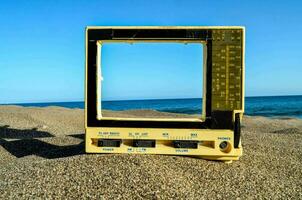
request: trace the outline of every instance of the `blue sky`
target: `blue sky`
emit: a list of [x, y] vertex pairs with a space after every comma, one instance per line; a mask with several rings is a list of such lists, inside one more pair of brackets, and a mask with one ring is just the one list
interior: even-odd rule
[[176, 43], [136, 43], [132, 44], [122, 43], [123, 44], [116, 43], [112, 44], [105, 43], [102, 47], [102, 79], [102, 100], [109, 100], [147, 99], [160, 99], [183, 98], [202, 98], [203, 71], [202, 69], [203, 63], [203, 45], [195, 43], [188, 44]]
[[72, 101], [83, 100], [84, 88], [84, 27], [90, 25], [241, 25], [246, 26], [246, 96], [302, 94], [302, 47], [302, 28], [301, 24], [302, 16], [302, 1], [233, 1], [229, 0], [221, 1], [187, 1], [183, 0], [147, 1], [100, 1], [69, 0], [59, 1], [44, 1], [40, 0], [22, 1], [0, 1], [0, 22], [1, 26], [0, 37], [0, 103], [60, 101]]

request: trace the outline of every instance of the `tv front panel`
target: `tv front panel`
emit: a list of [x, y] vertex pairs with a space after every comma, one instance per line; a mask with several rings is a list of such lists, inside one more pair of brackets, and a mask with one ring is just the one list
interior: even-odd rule
[[[236, 160], [243, 154], [240, 139], [240, 125], [244, 109], [244, 41], [245, 31], [244, 27], [230, 26], [225, 27], [179, 26], [98, 26], [86, 28], [86, 71], [85, 94], [85, 107], [86, 153], [119, 153], [193, 155], [206, 159], [229, 161]], [[202, 115], [201, 119], [171, 118], [133, 118], [103, 117], [100, 113], [99, 108], [101, 100], [100, 88], [101, 88], [100, 64], [102, 43], [123, 42], [131, 43], [142, 42], [148, 43], [157, 42], [201, 43], [204, 47], [203, 54], [204, 63], [203, 68], [203, 103]]]

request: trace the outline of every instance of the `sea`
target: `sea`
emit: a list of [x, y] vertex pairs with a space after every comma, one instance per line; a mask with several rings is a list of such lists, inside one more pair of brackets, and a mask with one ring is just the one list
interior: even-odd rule
[[[289, 117], [302, 118], [302, 95], [295, 96], [276, 96], [254, 97], [245, 97], [245, 114], [252, 116], [260, 116], [280, 118], [285, 118]], [[188, 99], [163, 99], [141, 100], [134, 100], [112, 101], [102, 101], [102, 109], [118, 111], [138, 109], [148, 109], [160, 111], [176, 113], [193, 114], [200, 114], [202, 106], [202, 99], [198, 98], [192, 98]], [[27, 107], [31, 107], [33, 106], [37, 107], [58, 106], [69, 108], [84, 108], [84, 101], [79, 101], [77, 102], [58, 102], [36, 103], [24, 103], [12, 104], [15, 105], [19, 105]]]

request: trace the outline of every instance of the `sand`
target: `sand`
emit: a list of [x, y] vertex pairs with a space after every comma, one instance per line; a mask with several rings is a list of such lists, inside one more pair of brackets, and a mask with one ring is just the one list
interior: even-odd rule
[[123, 118], [127, 117], [128, 118], [183, 118], [196, 119], [201, 118], [201, 113], [200, 115], [196, 114], [192, 115], [188, 114], [182, 114], [165, 112], [161, 112], [153, 110], [134, 110], [120, 111], [116, 111], [102, 110], [102, 116], [105, 117], [119, 117]]
[[[84, 111], [80, 109], [69, 109], [57, 107], [37, 108], [31, 107], [27, 108], [15, 106], [0, 106], [0, 199], [69, 199], [73, 198], [102, 199], [261, 199], [302, 199], [302, 120], [293, 118], [273, 119], [262, 117], [244, 117], [242, 135], [244, 154], [241, 159], [230, 164], [182, 156], [146, 155], [131, 155], [125, 154], [117, 155], [85, 154], [83, 141], [84, 133]], [[123, 115], [128, 116], [124, 111]]]

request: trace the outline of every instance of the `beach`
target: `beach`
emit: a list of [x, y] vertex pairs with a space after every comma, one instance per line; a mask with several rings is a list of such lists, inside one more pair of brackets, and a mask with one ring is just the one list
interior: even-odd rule
[[[292, 118], [275, 118], [243, 116], [242, 137], [243, 155], [239, 160], [230, 164], [214, 161], [209, 161], [187, 156], [148, 155], [120, 154], [84, 154], [84, 110], [51, 106], [45, 107], [0, 106], [0, 199], [67, 199], [76, 198], [99, 199], [261, 199], [302, 199], [302, 119]], [[111, 116], [122, 116], [127, 117], [160, 114], [160, 112], [144, 110], [145, 111], [104, 111]], [[161, 115], [168, 116], [167, 112]]]

